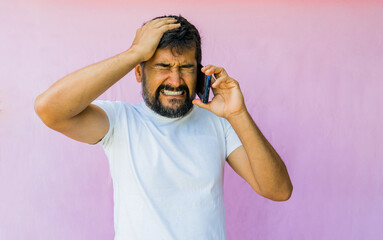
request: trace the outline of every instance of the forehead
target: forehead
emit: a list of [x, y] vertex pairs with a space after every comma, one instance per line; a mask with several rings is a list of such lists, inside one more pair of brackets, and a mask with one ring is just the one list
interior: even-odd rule
[[183, 49], [180, 55], [177, 53], [176, 49], [170, 50], [169, 48], [165, 48], [163, 49], [157, 49], [155, 53], [152, 58], [147, 62], [150, 63], [157, 63], [161, 62], [174, 63], [193, 63], [196, 61], [195, 56], [195, 52], [196, 52], [195, 48], [189, 49]]

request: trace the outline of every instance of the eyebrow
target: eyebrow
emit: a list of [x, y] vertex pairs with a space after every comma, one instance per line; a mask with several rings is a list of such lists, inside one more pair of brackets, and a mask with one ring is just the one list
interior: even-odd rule
[[[170, 64], [164, 63], [158, 63], [156, 64], [155, 65], [155, 66], [166, 67], [170, 67]], [[186, 68], [191, 68], [195, 66], [192, 64], [184, 64], [179, 67]]]

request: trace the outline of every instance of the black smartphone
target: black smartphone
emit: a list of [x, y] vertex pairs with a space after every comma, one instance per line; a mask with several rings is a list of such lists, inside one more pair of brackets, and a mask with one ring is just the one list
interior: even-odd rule
[[203, 103], [207, 103], [209, 98], [209, 94], [211, 85], [212, 76], [206, 76], [201, 70], [202, 67], [204, 67], [200, 64], [199, 63], [198, 68], [197, 79], [196, 92], [198, 96], [201, 100]]

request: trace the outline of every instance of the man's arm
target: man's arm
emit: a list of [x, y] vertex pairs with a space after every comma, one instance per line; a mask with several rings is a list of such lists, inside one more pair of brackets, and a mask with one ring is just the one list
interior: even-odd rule
[[125, 52], [111, 58], [76, 71], [59, 80], [46, 91], [37, 97], [35, 101], [35, 110], [41, 119], [47, 126], [68, 136], [78, 141], [89, 143], [96, 143], [107, 133], [109, 126], [109, 122], [106, 115], [100, 107], [89, 104], [130, 71], [139, 63], [138, 57], [130, 50]]
[[229, 122], [240, 139], [243, 145], [232, 152], [228, 158], [228, 162], [238, 174], [248, 182], [256, 192], [263, 196], [272, 200], [279, 201], [289, 200], [293, 187], [285, 165], [277, 153], [258, 128], [248, 112], [245, 105], [243, 96], [237, 81], [229, 77], [225, 70], [222, 68], [211, 65], [207, 65], [201, 70], [207, 75], [214, 75], [216, 79], [212, 86], [214, 97], [210, 103], [204, 104], [199, 100], [194, 100], [193, 103], [214, 113], [218, 116], [226, 118]]
[[137, 30], [135, 38], [131, 47], [126, 51], [113, 57], [78, 70], [66, 76], [55, 83], [47, 90], [36, 98], [35, 103], [35, 111], [44, 123], [49, 127], [66, 135], [75, 140], [92, 144], [96, 143], [105, 136], [109, 129], [109, 122], [106, 113], [99, 107], [90, 103], [103, 93], [141, 62], [150, 59], [153, 55], [164, 32], [179, 27], [179, 24], [175, 24], [176, 19], [170, 18], [162, 18], [150, 21]]
[[229, 156], [228, 160], [229, 164], [236, 161], [249, 161], [256, 185], [253, 189], [257, 189], [259, 194], [272, 200], [279, 201], [284, 201], [289, 199], [291, 195], [293, 187], [285, 165], [277, 153], [272, 146], [263, 135], [247, 111], [246, 111], [238, 115], [230, 117], [228, 120], [244, 146], [240, 147]]

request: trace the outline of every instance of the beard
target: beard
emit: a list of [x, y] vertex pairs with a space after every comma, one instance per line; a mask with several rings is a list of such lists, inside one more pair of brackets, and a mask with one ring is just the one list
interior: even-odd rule
[[[162, 116], [170, 118], [177, 118], [186, 115], [193, 106], [192, 100], [196, 97], [194, 92], [191, 98], [189, 89], [186, 85], [182, 85], [176, 88], [173, 87], [167, 84], [161, 84], [157, 89], [154, 95], [150, 96], [149, 92], [146, 85], [146, 78], [143, 72], [142, 79], [142, 96], [145, 102], [153, 111]], [[182, 99], [178, 99], [174, 98], [169, 100], [170, 103], [179, 106], [174, 108], [170, 107], [164, 106], [159, 99], [161, 91], [162, 90], [179, 91], [183, 91], [186, 96], [184, 101], [184, 103]]]

